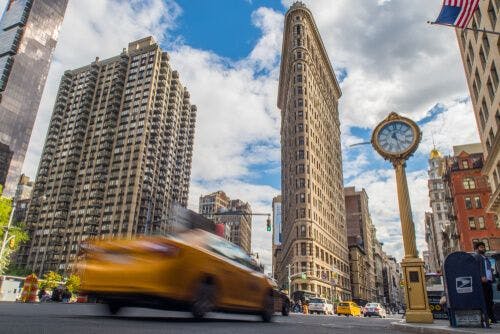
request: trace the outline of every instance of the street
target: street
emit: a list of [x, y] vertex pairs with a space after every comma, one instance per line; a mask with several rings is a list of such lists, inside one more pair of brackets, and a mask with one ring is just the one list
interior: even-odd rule
[[293, 314], [289, 317], [275, 316], [273, 323], [262, 323], [259, 317], [224, 314], [215, 314], [202, 321], [195, 321], [188, 313], [159, 311], [155, 310], [134, 308], [125, 309], [117, 316], [110, 316], [106, 314], [106, 310], [102, 305], [86, 304], [65, 304], [39, 303], [33, 304], [11, 303], [0, 303], [0, 333], [5, 334], [70, 333], [74, 334], [83, 333], [118, 333], [122, 334], [133, 333], [229, 333], [233, 334], [280, 333], [338, 333], [347, 334], [368, 333], [372, 334], [381, 333], [403, 333], [390, 328], [391, 322], [397, 321], [396, 318], [381, 319], [377, 318], [349, 318], [338, 316], [325, 316]]

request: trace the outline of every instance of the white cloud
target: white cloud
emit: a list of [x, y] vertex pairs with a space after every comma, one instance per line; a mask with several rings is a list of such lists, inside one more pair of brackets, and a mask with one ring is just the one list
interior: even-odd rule
[[422, 126], [422, 134], [423, 132], [422, 142], [419, 148], [419, 152], [428, 155], [435, 142], [437, 147], [443, 154], [453, 154], [452, 148], [453, 146], [480, 142], [476, 121], [472, 111], [473, 109], [470, 99], [466, 100], [458, 100], [449, 102], [442, 105], [445, 111], [439, 114], [429, 122]]

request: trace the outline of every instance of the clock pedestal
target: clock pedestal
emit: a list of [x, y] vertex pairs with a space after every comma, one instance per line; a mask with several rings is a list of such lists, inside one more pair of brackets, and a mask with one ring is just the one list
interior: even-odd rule
[[405, 255], [401, 263], [403, 271], [405, 286], [405, 291], [406, 311], [405, 318], [407, 323], [433, 323], [433, 317], [429, 307], [428, 298], [426, 290], [424, 266], [424, 262], [418, 258], [415, 237], [415, 228], [412, 216], [411, 207], [405, 169], [405, 160], [393, 160], [393, 164], [396, 172], [396, 178], [400, 215]]
[[398, 198], [403, 241], [405, 254], [402, 264], [405, 286], [406, 314], [406, 323], [433, 323], [433, 318], [429, 306], [425, 283], [424, 262], [418, 258], [415, 235], [415, 226], [413, 221], [405, 168], [406, 161], [416, 150], [421, 140], [421, 132], [417, 124], [413, 121], [396, 113], [392, 113], [374, 129], [371, 141], [375, 150], [383, 157], [391, 162], [395, 168]]

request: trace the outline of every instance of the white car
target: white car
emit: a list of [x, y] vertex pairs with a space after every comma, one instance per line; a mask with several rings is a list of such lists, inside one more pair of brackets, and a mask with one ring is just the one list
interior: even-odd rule
[[324, 298], [311, 298], [309, 301], [309, 312], [312, 314], [316, 313], [319, 314], [323, 314], [327, 315], [334, 314], [333, 304], [332, 304]]
[[364, 317], [378, 316], [382, 318], [386, 318], [387, 315], [385, 309], [378, 303], [369, 303], [365, 305], [364, 310], [364, 314], [363, 312]]

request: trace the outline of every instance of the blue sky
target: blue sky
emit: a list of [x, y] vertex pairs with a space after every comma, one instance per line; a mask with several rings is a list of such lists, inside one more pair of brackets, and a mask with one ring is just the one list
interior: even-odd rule
[[[23, 169], [29, 176], [35, 176], [60, 77], [64, 71], [86, 65], [98, 56], [102, 59], [118, 54], [130, 41], [152, 35], [171, 56], [171, 66], [180, 72], [181, 81], [191, 91], [191, 101], [198, 106], [189, 207], [197, 211], [199, 195], [222, 189], [231, 197], [248, 201], [255, 212], [271, 212], [271, 198], [280, 193], [280, 113], [276, 105], [284, 13], [293, 0], [132, 0], [88, 0], [70, 1]], [[386, 251], [400, 258], [403, 254], [393, 172], [389, 163], [376, 155], [370, 145], [354, 147], [349, 145], [370, 140], [371, 129], [393, 110], [416, 120], [423, 130], [423, 139], [419, 149], [408, 164], [408, 177], [419, 248], [424, 250], [423, 218], [428, 206], [426, 170], [428, 154], [434, 143], [445, 153], [451, 152], [453, 145], [476, 142], [478, 137], [454, 32], [450, 29], [425, 24], [438, 14], [441, 0], [425, 0], [410, 3], [406, 0], [304, 0], [314, 17], [343, 92], [339, 106], [342, 136], [344, 179], [346, 185], [365, 188], [369, 196], [372, 219]], [[252, 245], [267, 265], [271, 264], [271, 236], [265, 229], [265, 218], [254, 217]]]

